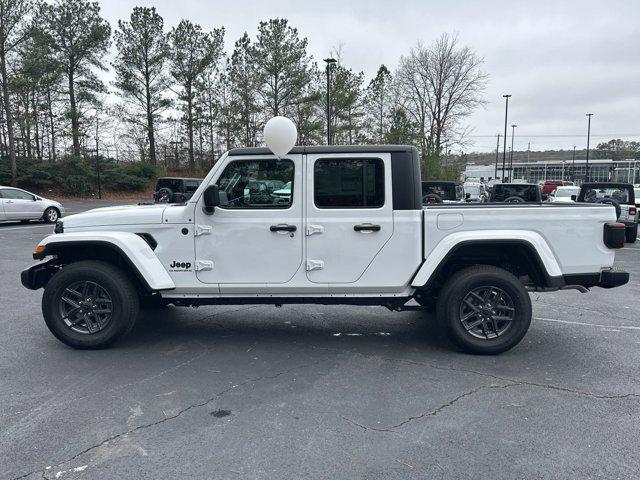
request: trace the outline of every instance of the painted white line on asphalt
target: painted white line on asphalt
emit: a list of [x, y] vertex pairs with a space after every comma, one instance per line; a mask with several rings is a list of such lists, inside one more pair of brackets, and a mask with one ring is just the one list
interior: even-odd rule
[[599, 328], [614, 329], [639, 330], [640, 330], [640, 326], [630, 326], [610, 325], [596, 324], [584, 322], [569, 321], [563, 320], [540, 317], [534, 317], [534, 320], [539, 320], [559, 323], [568, 324], [587, 326]]

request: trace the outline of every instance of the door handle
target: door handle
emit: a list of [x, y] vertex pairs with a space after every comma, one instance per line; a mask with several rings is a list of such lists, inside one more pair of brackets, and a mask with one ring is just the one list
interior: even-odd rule
[[298, 228], [294, 225], [280, 224], [276, 225], [271, 225], [270, 227], [270, 231], [273, 232], [295, 232]]
[[7, 200], [6, 203], [8, 204], [10, 204], [15, 203], [11, 200]]
[[381, 229], [380, 225], [378, 225], [366, 223], [366, 224], [355, 225], [354, 227], [354, 231], [359, 232], [376, 232], [381, 230]]

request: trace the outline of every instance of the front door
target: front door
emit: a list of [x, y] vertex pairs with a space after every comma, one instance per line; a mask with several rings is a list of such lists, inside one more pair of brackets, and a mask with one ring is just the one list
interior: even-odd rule
[[241, 284], [279, 284], [289, 281], [301, 267], [303, 242], [302, 219], [302, 155], [288, 155], [286, 159], [227, 157], [218, 177], [213, 180], [219, 187], [221, 203], [213, 215], [206, 215], [202, 209], [202, 197], [196, 209], [196, 230], [199, 234], [195, 239], [197, 279], [206, 284], [218, 283], [222, 292], [229, 291], [241, 291]]
[[359, 279], [393, 233], [393, 212], [391, 192], [385, 185], [391, 185], [390, 154], [371, 155], [363, 154], [314, 154], [307, 156], [308, 186], [306, 193], [307, 203], [307, 219], [306, 232], [307, 256], [306, 260], [307, 278], [313, 283], [354, 283]]

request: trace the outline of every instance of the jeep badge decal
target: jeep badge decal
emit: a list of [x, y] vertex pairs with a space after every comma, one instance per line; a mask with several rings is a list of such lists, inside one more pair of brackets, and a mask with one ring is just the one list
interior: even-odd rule
[[169, 265], [170, 271], [178, 271], [182, 270], [186, 271], [190, 271], [191, 269], [192, 264], [189, 262], [182, 262], [175, 260]]

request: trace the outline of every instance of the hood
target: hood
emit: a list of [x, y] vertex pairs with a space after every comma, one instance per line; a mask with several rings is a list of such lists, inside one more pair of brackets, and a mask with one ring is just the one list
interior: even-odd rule
[[107, 207], [103, 207], [64, 217], [63, 221], [65, 230], [69, 228], [98, 226], [152, 224], [162, 223], [163, 213], [168, 204], [154, 204], [152, 205], [131, 205]]

